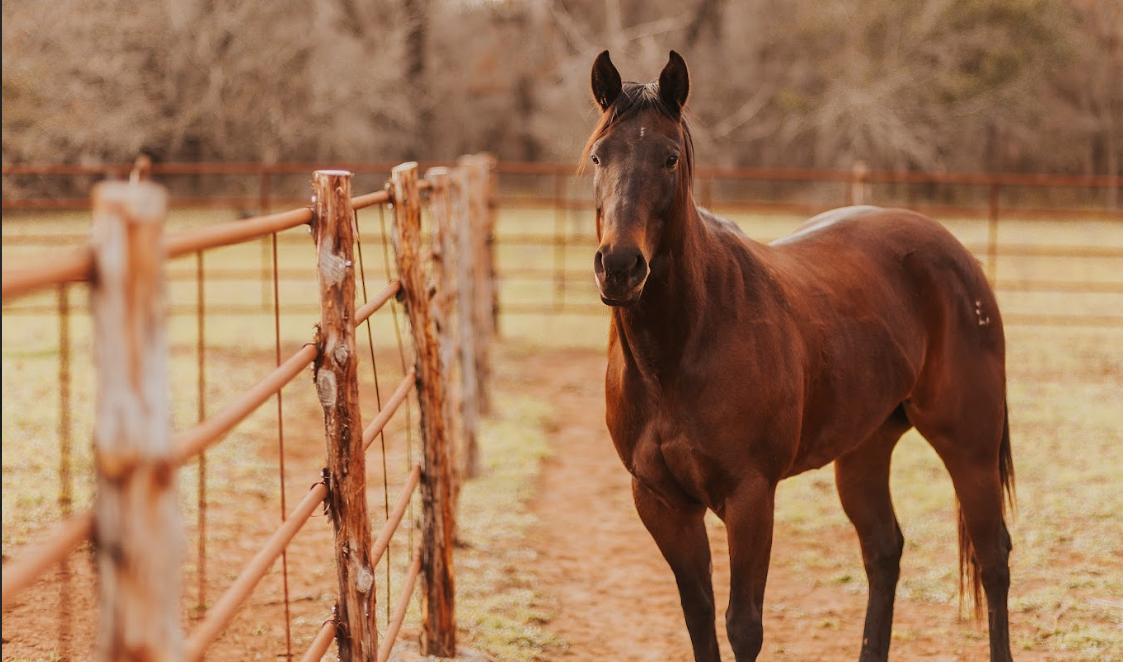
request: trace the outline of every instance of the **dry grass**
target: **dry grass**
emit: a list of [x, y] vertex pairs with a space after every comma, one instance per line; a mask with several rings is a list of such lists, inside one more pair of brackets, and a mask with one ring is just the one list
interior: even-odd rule
[[[1056, 652], [1060, 659], [1088, 662], [1123, 659], [1123, 491], [1118, 489], [1123, 461], [1123, 330], [1015, 328], [1008, 329], [1011, 420], [1020, 505], [1010, 528], [1014, 540], [1012, 606], [1016, 648]], [[462, 536], [470, 546], [458, 552], [462, 624], [471, 643], [505, 660], [544, 659], [564, 647], [541, 626], [550, 616], [549, 596], [536, 595], [525, 531], [529, 521], [525, 504], [547, 444], [550, 404], [503, 388], [500, 374], [500, 416], [486, 425], [484, 439], [490, 464], [487, 476], [466, 488]], [[3, 318], [3, 551], [6, 556], [58, 518], [58, 320], [50, 311], [20, 312], [56, 305], [57, 293], [48, 292], [5, 307]], [[956, 602], [954, 500], [946, 473], [926, 443], [910, 433], [896, 452], [892, 486], [907, 544], [900, 592], [909, 601]], [[865, 591], [856, 544], [834, 545], [832, 554], [820, 554], [821, 541], [853, 536], [834, 496], [830, 468], [784, 482], [778, 497], [777, 525], [805, 544], [806, 553], [774, 561], [806, 570], [810, 582], [830, 582]], [[214, 451], [210, 479], [211, 499], [231, 527], [276, 502], [275, 465], [262, 447], [274, 424], [267, 406]], [[557, 255], [577, 279], [590, 261], [587, 220], [544, 212], [504, 212], [500, 225], [500, 268], [553, 267]], [[208, 315], [208, 402], [217, 407], [261, 376], [245, 357], [269, 356], [273, 343], [270, 315]], [[79, 312], [71, 324], [73, 470], [76, 506], [88, 504], [93, 494], [89, 436], [93, 404], [89, 321]], [[298, 230], [280, 242], [284, 352], [289, 353], [309, 338], [317, 314], [295, 304], [316, 301], [311, 242]], [[602, 315], [509, 315], [501, 321], [509, 344], [522, 347], [603, 346], [606, 324]], [[1019, 244], [1123, 246], [1123, 228], [1096, 221], [1054, 223], [1005, 221], [1003, 238]], [[176, 315], [171, 323], [174, 424], [178, 430], [195, 421], [195, 318]], [[1002, 258], [999, 277], [1123, 280], [1119, 265], [1101, 260]], [[1004, 311], [1109, 315], [1123, 310], [1123, 295], [1002, 294]], [[4, 220], [4, 259], [34, 252], [7, 239], [26, 233], [75, 233], [85, 229], [84, 214], [28, 217]], [[259, 280], [208, 281], [207, 304], [270, 307], [272, 294]], [[256, 243], [207, 254], [208, 269], [259, 269], [269, 265], [268, 245]], [[502, 234], [551, 231], [559, 221], [574, 243], [583, 235], [587, 243], [564, 249], [502, 245]], [[504, 303], [550, 303], [557, 292], [549, 282], [509, 279], [504, 286]], [[194, 262], [190, 258], [172, 264], [171, 304], [186, 309], [195, 306]], [[739, 218], [756, 236], [771, 238], [791, 229], [798, 220], [786, 217]], [[370, 291], [386, 281], [380, 246], [368, 241], [365, 258]], [[300, 379], [285, 391], [290, 407], [316, 407], [311, 387]], [[194, 478], [189, 467], [180, 478], [186, 522], [194, 519]], [[567, 284], [566, 298], [585, 304], [596, 301], [589, 278]], [[983, 240], [982, 223], [952, 220], [948, 225], [967, 242]], [[376, 319], [375, 345], [394, 347], [394, 328], [387, 314]], [[176, 213], [173, 227], [213, 222], [229, 214]], [[361, 218], [366, 237], [379, 234], [377, 211]], [[319, 621], [302, 615], [301, 632], [313, 632]], [[79, 308], [85, 296], [76, 288], [70, 298]]]
[[[1013, 539], [1011, 609], [1015, 649], [1064, 652], [1062, 659], [1089, 662], [1123, 659], [1123, 607], [1117, 600], [1123, 593], [1123, 493], [1118, 489], [1123, 441], [1123, 413], [1117, 404], [1123, 387], [1123, 332], [1056, 331], [1016, 328], [1009, 331], [1009, 396], [1018, 503], [1010, 528]], [[907, 600], [955, 605], [958, 601], [954, 494], [947, 473], [928, 443], [911, 431], [895, 451], [891, 487], [906, 543], [898, 595]], [[833, 470], [828, 467], [782, 483], [777, 499], [777, 527], [797, 540], [790, 546], [807, 550], [798, 557], [773, 559], [778, 564], [813, 570], [814, 582], [836, 582], [864, 593], [865, 581], [856, 539], [834, 496]], [[929, 633], [942, 631], [952, 650], [958, 637], [985, 637], [985, 625], [960, 635], [947, 623], [933, 622]], [[823, 554], [822, 540], [847, 540]]]

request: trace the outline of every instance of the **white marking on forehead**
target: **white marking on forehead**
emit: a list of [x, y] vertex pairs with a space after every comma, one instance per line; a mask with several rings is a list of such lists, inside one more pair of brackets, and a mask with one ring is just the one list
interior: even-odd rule
[[645, 128], [646, 127], [642, 126], [640, 128], [640, 138], [643, 138], [645, 134]]

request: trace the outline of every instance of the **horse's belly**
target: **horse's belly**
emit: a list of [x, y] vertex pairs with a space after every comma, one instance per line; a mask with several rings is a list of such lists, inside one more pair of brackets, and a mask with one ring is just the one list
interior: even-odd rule
[[796, 456], [795, 460], [784, 474], [785, 479], [810, 470], [818, 469], [832, 462], [841, 455], [864, 439], [869, 433], [856, 432], [852, 434], [839, 433], [829, 437], [825, 437], [801, 444], [800, 452]]
[[876, 391], [872, 389], [854, 392], [862, 395], [843, 401], [842, 405], [812, 407], [807, 410], [793, 462], [784, 474], [785, 478], [810, 470], [823, 467], [867, 439], [884, 425], [908, 394], [909, 380], [901, 377], [898, 384]]

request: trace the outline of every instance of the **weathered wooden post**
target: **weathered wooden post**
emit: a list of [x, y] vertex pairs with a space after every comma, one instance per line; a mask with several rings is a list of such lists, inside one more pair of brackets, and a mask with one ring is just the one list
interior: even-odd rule
[[416, 352], [415, 363], [423, 448], [423, 458], [421, 484], [422, 516], [421, 566], [422, 572], [421, 613], [422, 617], [421, 654], [440, 657], [454, 657], [456, 653], [455, 597], [452, 552], [454, 528], [451, 467], [449, 453], [449, 423], [446, 417], [447, 385], [442, 369], [441, 348], [424, 269], [421, 245], [421, 215], [416, 162], [396, 166], [392, 172], [392, 187], [395, 213], [392, 239]]
[[498, 218], [498, 202], [497, 189], [498, 185], [497, 168], [497, 158], [492, 154], [483, 152], [480, 156], [486, 169], [486, 179], [484, 193], [487, 212], [486, 223], [486, 239], [488, 262], [487, 276], [491, 295], [491, 329], [492, 341], [500, 335], [500, 301], [497, 274], [497, 262], [496, 229]]
[[314, 379], [324, 414], [328, 461], [327, 476], [328, 497], [327, 502], [335, 533], [335, 550], [339, 592], [337, 610], [339, 659], [345, 662], [375, 660], [378, 652], [373, 565], [370, 558], [371, 536], [366, 498], [365, 457], [362, 439], [362, 422], [358, 396], [357, 356], [354, 329], [355, 282], [353, 264], [353, 212], [350, 201], [352, 172], [321, 170], [314, 173], [314, 211], [313, 232], [316, 245], [321, 304], [321, 318], [317, 341], [320, 352], [314, 366]]
[[456, 234], [457, 253], [456, 266], [459, 354], [459, 412], [461, 420], [461, 439], [463, 450], [463, 460], [461, 470], [465, 478], [475, 478], [479, 473], [478, 427], [479, 422], [478, 379], [476, 373], [477, 358], [476, 345], [475, 287], [476, 255], [473, 244], [474, 231], [472, 222], [471, 197], [471, 174], [468, 167], [463, 163], [453, 170], [451, 178], [452, 224]]
[[451, 176], [449, 169], [444, 167], [436, 167], [428, 170], [426, 177], [431, 184], [429, 209], [432, 228], [433, 281], [435, 288], [433, 312], [440, 348], [442, 378], [446, 387], [446, 396], [443, 415], [447, 423], [448, 449], [454, 513], [459, 499], [460, 478], [459, 445], [461, 431], [455, 420], [460, 411], [459, 392], [453, 378], [456, 372], [456, 302], [457, 294], [454, 239], [451, 226], [453, 213], [452, 205]]
[[847, 199], [848, 205], [862, 205], [867, 204], [866, 197], [867, 178], [869, 169], [865, 162], [861, 160], [856, 160], [853, 165], [851, 172], [851, 179], [849, 183]]
[[179, 622], [181, 581], [182, 530], [175, 467], [171, 457], [163, 234], [167, 197], [164, 187], [150, 183], [103, 182], [94, 188], [92, 237], [95, 271], [91, 302], [94, 319], [98, 401], [94, 437], [99, 490], [95, 507], [101, 604], [99, 658], [108, 662], [175, 661], [183, 659], [183, 637]]
[[475, 340], [475, 368], [477, 380], [477, 397], [479, 412], [483, 415], [490, 413], [490, 357], [491, 345], [494, 334], [492, 310], [493, 295], [492, 291], [493, 283], [490, 277], [492, 267], [488, 244], [489, 225], [486, 194], [487, 166], [484, 160], [476, 155], [460, 158], [461, 165], [467, 168], [470, 216], [471, 220], [471, 248], [475, 264], [472, 276], [474, 289], [471, 312], [474, 318]]

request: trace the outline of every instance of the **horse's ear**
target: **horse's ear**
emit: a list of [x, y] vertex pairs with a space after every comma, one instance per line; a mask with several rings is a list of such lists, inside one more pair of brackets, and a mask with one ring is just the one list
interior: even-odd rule
[[685, 106], [689, 93], [689, 73], [684, 59], [676, 52], [672, 50], [669, 55], [669, 60], [659, 76], [659, 94], [663, 102], [677, 114], [681, 114], [681, 110]]
[[606, 110], [615, 101], [622, 91], [622, 80], [617, 70], [610, 59], [609, 52], [605, 50], [599, 54], [594, 63], [591, 76], [593, 96], [602, 110]]

